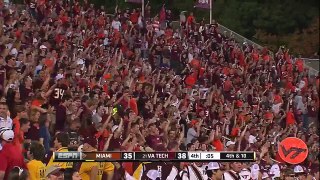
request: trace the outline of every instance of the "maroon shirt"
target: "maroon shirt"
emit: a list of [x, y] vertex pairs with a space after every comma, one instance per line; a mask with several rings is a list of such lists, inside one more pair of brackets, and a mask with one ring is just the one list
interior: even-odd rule
[[32, 89], [29, 89], [24, 86], [20, 86], [20, 96], [22, 101], [24, 101], [28, 98], [31, 97]]
[[178, 61], [180, 61], [180, 53], [181, 53], [178, 49], [174, 50], [174, 48], [171, 52], [171, 60]]
[[29, 139], [33, 141], [39, 141], [40, 139], [40, 129], [39, 124], [35, 123], [31, 123], [30, 126], [30, 128], [26, 134], [25, 132], [25, 139]]
[[146, 141], [147, 145], [153, 149], [156, 147], [157, 147], [158, 144], [161, 144], [161, 137], [159, 136], [149, 135], [146, 137]]
[[65, 128], [64, 127], [66, 121], [67, 115], [66, 111], [67, 111], [66, 107], [62, 105], [59, 105], [56, 109], [56, 119], [55, 130], [57, 131], [61, 131]]
[[111, 151], [116, 150], [120, 150], [122, 142], [122, 139], [120, 138], [116, 138], [112, 137], [110, 140], [109, 146], [108, 150]]
[[5, 67], [4, 66], [0, 66], [0, 85], [4, 86], [2, 85], [4, 85], [5, 75]]
[[57, 107], [60, 104], [61, 100], [65, 94], [66, 90], [68, 89], [67, 85], [63, 84], [62, 84], [60, 85], [59, 85], [54, 89], [50, 98], [50, 105], [55, 106], [53, 107]]

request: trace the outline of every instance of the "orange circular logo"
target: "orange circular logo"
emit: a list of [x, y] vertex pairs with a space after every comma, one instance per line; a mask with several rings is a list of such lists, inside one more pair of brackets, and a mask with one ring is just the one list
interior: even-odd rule
[[301, 139], [293, 137], [288, 137], [281, 142], [278, 148], [278, 152], [280, 157], [286, 162], [292, 164], [298, 164], [302, 162], [307, 158], [308, 154], [308, 148], [305, 142], [304, 143]]

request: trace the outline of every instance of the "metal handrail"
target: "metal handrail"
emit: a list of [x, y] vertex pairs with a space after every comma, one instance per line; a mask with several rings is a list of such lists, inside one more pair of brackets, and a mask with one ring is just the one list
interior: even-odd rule
[[[219, 23], [218, 30], [220, 27], [220, 33], [221, 31], [221, 30], [229, 32], [230, 36], [231, 34], [237, 42], [241, 42], [241, 43], [245, 42], [258, 48], [261, 49], [264, 47], [250, 40], [235, 32], [220, 24]], [[309, 72], [309, 76], [316, 75], [319, 73], [319, 70], [316, 69], [310, 66], [305, 62], [308, 61], [319, 61], [319, 59], [313, 59], [305, 58], [301, 58], [304, 62], [304, 66], [308, 68]], [[268, 51], [271, 52], [273, 55], [273, 52], [272, 51]]]
[[250, 40], [235, 32], [220, 24], [218, 26], [218, 29], [220, 29], [220, 32], [225, 32], [223, 31], [229, 32], [230, 35], [233, 36], [234, 39], [238, 42], [244, 43], [245, 42], [258, 48], [261, 49], [264, 47]]
[[[220, 24], [218, 24], [218, 30], [221, 32], [226, 32], [236, 40], [237, 42], [242, 43], [246, 42], [247, 43], [250, 45], [259, 49], [263, 49], [263, 46], [260, 45], [250, 40], [235, 32], [224, 26]], [[304, 60], [304, 64], [309, 70], [309, 75], [317, 75], [319, 71], [319, 70], [316, 69], [312, 67], [307, 64], [306, 65], [306, 61], [319, 61], [319, 59], [312, 59], [306, 58], [302, 58], [300, 59]], [[179, 23], [178, 21], [174, 21], [172, 22], [180, 24]], [[268, 51], [273, 55], [274, 53], [272, 51]]]

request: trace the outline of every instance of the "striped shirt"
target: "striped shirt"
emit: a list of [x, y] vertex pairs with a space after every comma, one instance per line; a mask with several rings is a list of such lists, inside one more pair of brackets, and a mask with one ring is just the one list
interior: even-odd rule
[[180, 172], [180, 176], [182, 177], [182, 180], [207, 180], [208, 178], [208, 177], [205, 171], [207, 170], [203, 169], [206, 167], [204, 166], [200, 167], [194, 164], [192, 164], [184, 168], [184, 170]]
[[160, 25], [159, 21], [154, 21], [152, 25], [154, 29], [156, 32], [160, 30]]
[[13, 120], [9, 117], [6, 118], [6, 119], [2, 117], [0, 117], [0, 128], [8, 128], [12, 129], [13, 124]]

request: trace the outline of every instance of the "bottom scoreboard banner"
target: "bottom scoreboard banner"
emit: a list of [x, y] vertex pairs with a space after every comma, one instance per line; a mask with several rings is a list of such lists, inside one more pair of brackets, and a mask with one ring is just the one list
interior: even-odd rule
[[225, 162], [232, 161], [246, 162], [255, 161], [255, 152], [204, 152], [197, 151], [193, 152], [54, 152], [53, 157], [55, 162], [76, 161], [86, 162], [93, 161], [100, 162], [129, 161], [127, 162], [134, 161], [146, 161], [150, 162], [157, 161], [179, 161], [184, 162], [193, 161], [191, 162], [198, 161], [221, 161]]

